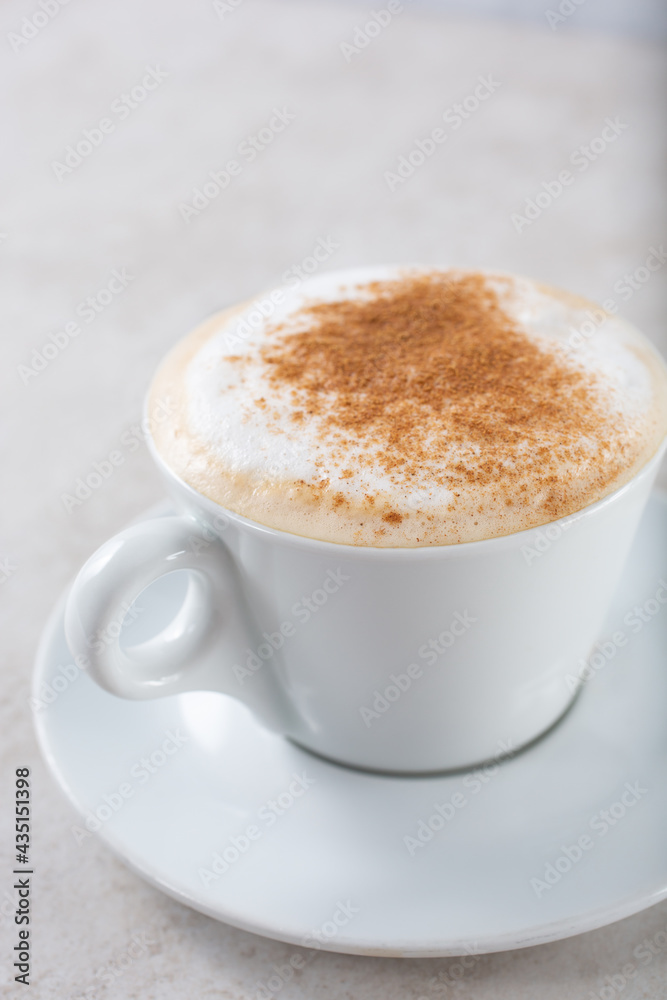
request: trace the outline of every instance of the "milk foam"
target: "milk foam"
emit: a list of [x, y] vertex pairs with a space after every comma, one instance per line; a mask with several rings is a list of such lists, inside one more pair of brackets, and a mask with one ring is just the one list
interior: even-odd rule
[[[301, 311], [311, 304], [374, 297], [371, 282], [403, 279], [407, 276], [433, 273], [433, 269], [383, 267], [331, 273], [309, 280], [296, 289], [273, 290], [240, 307], [217, 314], [178, 345], [161, 366], [151, 389], [152, 402], [170, 395], [176, 408], [170, 420], [152, 428], [157, 449], [178, 476], [224, 507], [272, 527], [323, 540], [373, 546], [423, 546], [489, 538], [546, 523], [603, 497], [628, 481], [658, 449], [667, 429], [667, 369], [646, 338], [625, 322], [586, 301], [521, 278], [486, 273], [486, 281], [497, 293], [503, 309], [525, 336], [570, 369], [594, 376], [595, 405], [603, 418], [599, 433], [579, 442], [576, 458], [562, 461], [557, 471], [558, 484], [547, 491], [535, 475], [521, 473], [527, 447], [518, 442], [510, 460], [515, 494], [451, 473], [463, 463], [470, 469], [485, 459], [479, 444], [454, 442], [444, 451], [440, 441], [437, 469], [426, 461], [416, 474], [405, 480], [377, 460], [369, 440], [324, 431], [322, 420], [316, 417], [295, 422], [294, 413], [301, 405], [293, 386], [272, 381], [261, 350], [278, 338], [307, 327], [313, 320]], [[544, 440], [548, 447], [556, 429], [546, 425]]]

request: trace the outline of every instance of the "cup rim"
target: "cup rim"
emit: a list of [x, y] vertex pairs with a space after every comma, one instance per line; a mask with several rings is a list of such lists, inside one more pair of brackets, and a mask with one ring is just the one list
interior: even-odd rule
[[166, 479], [175, 482], [179, 488], [193, 498], [193, 503], [213, 513], [221, 511], [229, 521], [258, 535], [264, 535], [281, 544], [287, 544], [309, 550], [345, 553], [348, 557], [354, 555], [370, 558], [453, 558], [465, 555], [480, 555], [492, 548], [496, 550], [520, 546], [536, 532], [554, 524], [570, 526], [577, 522], [593, 516], [600, 510], [614, 503], [631, 490], [659, 464], [667, 447], [667, 434], [647, 462], [625, 483], [609, 494], [568, 515], [515, 532], [475, 541], [423, 546], [379, 546], [361, 545], [317, 539], [266, 525], [230, 510], [195, 489], [174, 472], [158, 450], [150, 430], [150, 422], [147, 418], [149, 397], [147, 392], [144, 409], [147, 431], [146, 437], [148, 449], [159, 470]]

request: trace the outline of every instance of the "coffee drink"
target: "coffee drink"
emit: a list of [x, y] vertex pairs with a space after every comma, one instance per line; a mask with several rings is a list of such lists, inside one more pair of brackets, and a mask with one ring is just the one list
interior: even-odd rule
[[660, 447], [667, 432], [667, 369], [650, 342], [632, 326], [585, 300], [510, 274], [404, 267], [385, 267], [325, 274], [291, 289], [273, 289], [253, 301], [215, 315], [176, 346], [156, 374], [150, 392], [149, 413], [160, 398], [172, 399], [171, 416], [151, 429], [158, 452], [178, 477], [225, 508], [268, 526], [315, 539], [361, 546], [406, 547], [442, 545], [492, 538], [551, 522], [603, 498], [628, 482]]

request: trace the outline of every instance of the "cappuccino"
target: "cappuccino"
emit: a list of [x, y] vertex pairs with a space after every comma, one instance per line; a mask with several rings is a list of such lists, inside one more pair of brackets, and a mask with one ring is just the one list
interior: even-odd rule
[[149, 403], [170, 396], [175, 405], [168, 419], [151, 428], [158, 453], [178, 477], [223, 507], [272, 528], [326, 541], [374, 547], [433, 546], [493, 538], [554, 521], [604, 497], [629, 481], [660, 447], [667, 431], [667, 369], [650, 342], [632, 326], [586, 300], [508, 274], [404, 267], [385, 267], [325, 274], [291, 289], [275, 289], [250, 302], [215, 315], [175, 347], [152, 381]]

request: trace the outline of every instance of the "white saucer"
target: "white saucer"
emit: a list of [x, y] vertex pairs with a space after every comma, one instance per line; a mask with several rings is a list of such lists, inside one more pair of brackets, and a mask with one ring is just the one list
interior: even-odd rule
[[[667, 505], [664, 497], [653, 494], [602, 636], [623, 632], [628, 642], [597, 670], [567, 716], [547, 736], [485, 777], [463, 774], [419, 779], [378, 776], [334, 766], [262, 729], [241, 705], [221, 695], [192, 694], [145, 702], [129, 702], [104, 693], [82, 671], [58, 669], [71, 662], [62, 630], [62, 600], [46, 629], [37, 658], [34, 693], [46, 682], [60, 691], [49, 706], [35, 713], [39, 742], [54, 774], [80, 814], [100, 810], [102, 839], [141, 876], [181, 902], [237, 927], [300, 945], [365, 955], [436, 956], [494, 951], [540, 944], [599, 927], [646, 908], [667, 896], [667, 607], [654, 601], [660, 578], [667, 580]], [[183, 589], [172, 577], [141, 598], [143, 613], [131, 626], [133, 642], [160, 630]], [[443, 827], [411, 856], [404, 840], [435, 815], [431, 825]], [[230, 868], [211, 880], [198, 869], [214, 872], [214, 855], [226, 853]], [[189, 738], [175, 753], [166, 733]], [[153, 773], [144, 781], [142, 759], [152, 757]], [[315, 782], [304, 790], [292, 778], [302, 774]], [[640, 628], [632, 608], [647, 605]], [[458, 792], [466, 804], [447, 807]], [[438, 819], [436, 805], [449, 817]]]

